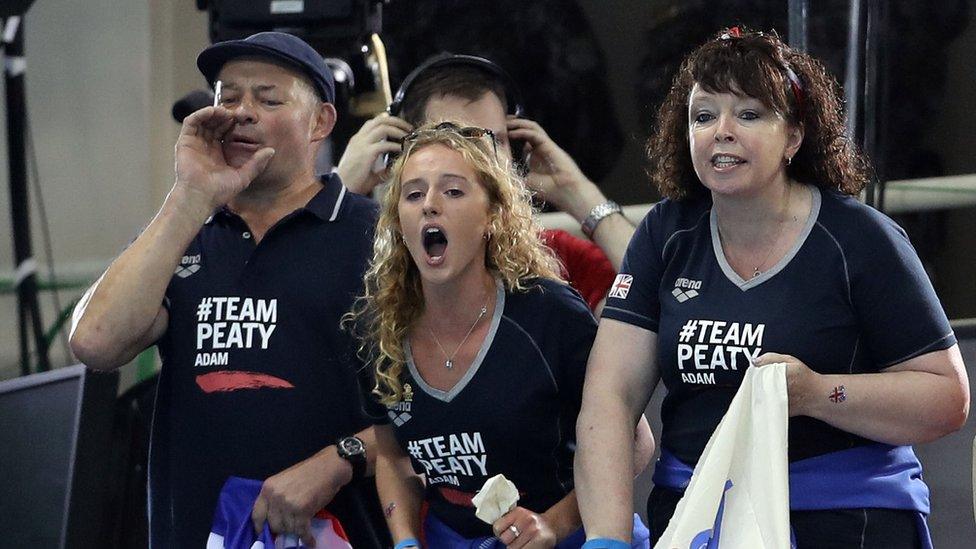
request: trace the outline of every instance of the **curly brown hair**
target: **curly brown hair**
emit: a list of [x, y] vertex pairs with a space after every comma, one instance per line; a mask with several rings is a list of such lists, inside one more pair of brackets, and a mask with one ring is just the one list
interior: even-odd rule
[[[786, 169], [788, 177], [826, 189], [836, 189], [848, 195], [856, 195], [871, 178], [870, 164], [845, 132], [845, 119], [839, 86], [820, 61], [787, 45], [774, 33], [755, 32], [734, 28], [723, 30], [713, 39], [695, 49], [683, 62], [668, 94], [658, 112], [655, 130], [645, 146], [650, 164], [648, 173], [663, 197], [678, 200], [703, 196], [707, 191], [694, 171], [690, 153], [688, 133], [688, 110], [690, 93], [696, 83], [710, 93], [729, 93], [756, 98], [792, 124], [799, 124], [804, 130], [804, 138], [800, 148]], [[791, 85], [791, 77], [798, 79], [799, 93]]]

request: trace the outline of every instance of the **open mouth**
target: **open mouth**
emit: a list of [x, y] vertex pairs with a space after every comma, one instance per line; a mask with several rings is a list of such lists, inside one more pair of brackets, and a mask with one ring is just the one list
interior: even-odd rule
[[422, 244], [430, 260], [436, 263], [442, 260], [448, 244], [448, 240], [442, 228], [434, 226], [428, 226], [423, 229], [422, 236]]
[[745, 163], [746, 161], [736, 156], [724, 154], [717, 154], [712, 156], [711, 161], [714, 167], [720, 169], [733, 167]]
[[249, 137], [237, 135], [232, 135], [225, 139], [225, 144], [227, 144], [249, 150], [255, 150], [259, 149], [261, 145], [260, 142]]

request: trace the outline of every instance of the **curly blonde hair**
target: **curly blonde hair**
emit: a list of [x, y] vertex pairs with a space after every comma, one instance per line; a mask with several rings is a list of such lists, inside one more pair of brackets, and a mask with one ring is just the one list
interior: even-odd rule
[[358, 355], [373, 370], [376, 383], [373, 391], [384, 404], [390, 405], [400, 400], [403, 393], [402, 375], [406, 360], [404, 342], [410, 329], [424, 311], [424, 298], [419, 271], [403, 240], [398, 208], [404, 167], [414, 152], [431, 145], [442, 144], [459, 153], [472, 168], [489, 199], [489, 234], [484, 265], [502, 282], [507, 291], [527, 291], [539, 277], [561, 280], [559, 265], [552, 252], [539, 239], [540, 228], [534, 220], [530, 192], [509, 162], [497, 157], [488, 138], [467, 138], [454, 131], [429, 124], [418, 129], [391, 169], [389, 185], [383, 200], [375, 234], [373, 258], [365, 276], [364, 294], [358, 297], [351, 311], [344, 316], [343, 323], [359, 340]]

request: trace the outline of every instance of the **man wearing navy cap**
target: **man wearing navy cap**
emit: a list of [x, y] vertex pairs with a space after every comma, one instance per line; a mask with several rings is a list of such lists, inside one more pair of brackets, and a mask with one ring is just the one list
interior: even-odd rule
[[150, 457], [150, 533], [153, 547], [200, 547], [209, 542], [220, 547], [222, 532], [210, 532], [221, 487], [232, 476], [264, 481], [246, 525], [299, 536], [312, 543], [313, 514], [323, 507], [339, 520], [356, 549], [387, 544], [374, 489], [366, 478], [375, 456], [371, 425], [384, 415], [371, 401], [349, 337], [338, 329], [339, 319], [361, 291], [362, 276], [370, 255], [376, 205], [346, 190], [337, 176], [315, 177], [314, 163], [318, 149], [336, 123], [332, 75], [321, 57], [301, 39], [282, 33], [259, 33], [248, 38], [213, 45], [199, 54], [198, 67], [217, 90], [217, 106], [201, 109], [186, 118], [176, 146], [176, 182], [154, 219], [86, 294], [76, 309], [71, 341], [75, 354], [90, 367], [108, 370], [127, 363], [146, 347], [157, 343], [163, 363], [157, 393]]

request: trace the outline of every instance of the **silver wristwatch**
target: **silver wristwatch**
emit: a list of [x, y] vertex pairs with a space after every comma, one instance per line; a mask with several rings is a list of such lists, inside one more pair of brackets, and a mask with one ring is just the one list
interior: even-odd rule
[[609, 200], [593, 207], [587, 216], [583, 221], [581, 225], [581, 230], [588, 238], [592, 239], [594, 231], [600, 222], [606, 217], [615, 213], [621, 213], [622, 210], [619, 204], [611, 200]]

